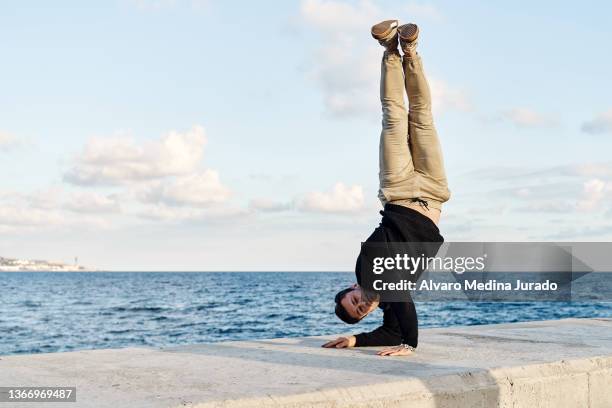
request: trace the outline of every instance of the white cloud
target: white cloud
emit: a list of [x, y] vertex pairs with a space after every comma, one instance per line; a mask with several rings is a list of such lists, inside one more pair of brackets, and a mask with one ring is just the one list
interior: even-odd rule
[[[307, 27], [319, 34], [322, 38], [316, 43], [321, 44], [314, 52], [308, 72], [311, 80], [316, 83], [322, 93], [326, 111], [333, 116], [340, 117], [362, 116], [369, 113], [374, 118], [378, 118], [380, 110], [379, 93], [380, 61], [383, 51], [379, 44], [370, 37], [369, 30], [372, 24], [392, 15], [399, 16], [406, 14], [406, 11], [381, 10], [371, 1], [363, 0], [357, 3], [351, 3], [343, 1], [304, 0], [301, 7], [301, 16]], [[440, 79], [430, 78], [433, 109], [438, 112], [450, 108], [466, 111], [470, 109], [470, 104], [464, 91], [456, 89]]]
[[295, 205], [298, 210], [306, 212], [337, 213], [350, 213], [359, 211], [364, 209], [364, 200], [363, 187], [356, 185], [349, 187], [340, 182], [335, 184], [331, 192], [311, 192], [306, 194], [302, 197], [296, 199]]
[[501, 117], [510, 121], [517, 126], [522, 127], [548, 127], [556, 125], [557, 121], [552, 117], [524, 107], [519, 107], [502, 112]]
[[579, 227], [572, 226], [568, 228], [564, 228], [557, 230], [553, 230], [552, 233], [545, 235], [543, 239], [550, 240], [579, 241], [583, 242], [590, 241], [609, 241], [612, 237], [612, 226], [608, 223], [602, 225], [598, 223], [597, 225], [586, 225], [582, 222]]
[[115, 213], [120, 211], [119, 204], [113, 196], [106, 196], [97, 193], [69, 192], [61, 188], [54, 188], [24, 193], [14, 191], [0, 192], [0, 226], [16, 231], [27, 230], [33, 231], [51, 228], [75, 228], [79, 229], [86, 228], [93, 228], [97, 229], [112, 227], [112, 223], [105, 218], [97, 215]]
[[9, 205], [0, 203], [0, 225], [4, 226], [19, 227], [34, 227], [56, 225], [60, 224], [64, 222], [64, 217], [55, 211], [51, 211], [42, 209], [20, 206]]
[[592, 120], [584, 122], [581, 127], [582, 131], [586, 133], [595, 134], [612, 133], [612, 109], [610, 109], [600, 114]]
[[195, 126], [190, 130], [184, 133], [173, 131], [169, 132], [158, 140], [148, 141], [139, 145], [134, 139], [121, 136], [102, 138], [94, 138], [90, 140], [83, 151], [75, 160], [75, 164], [64, 176], [64, 180], [70, 183], [78, 185], [113, 185], [157, 179], [169, 176], [185, 175], [196, 170], [202, 156], [206, 141], [204, 129], [200, 126]]
[[54, 210], [60, 207], [65, 194], [64, 189], [56, 187], [51, 187], [43, 190], [39, 190], [27, 193], [13, 193], [14, 202], [18, 203], [24, 207], [28, 207], [45, 210]]
[[226, 220], [229, 218], [243, 217], [248, 215], [248, 211], [240, 208], [228, 206], [222, 206], [204, 209], [191, 207], [179, 206], [170, 206], [163, 203], [140, 206], [131, 211], [131, 215], [144, 219], [157, 222], [179, 223], [184, 222], [213, 222], [217, 220]]
[[[55, 187], [40, 191], [26, 192], [0, 192], [0, 224], [3, 228], [24, 226], [40, 228], [50, 226], [69, 228], [81, 226], [102, 227], [119, 227], [127, 225], [137, 219], [147, 218], [161, 221], [202, 220], [213, 221], [217, 217], [223, 218], [230, 214], [235, 215], [249, 212], [245, 209], [238, 209], [227, 205], [232, 193], [221, 181], [217, 171], [201, 168], [201, 161], [206, 140], [202, 126], [196, 126], [184, 133], [172, 131], [158, 139], [140, 142], [124, 136], [90, 139], [65, 176], [65, 180], [74, 184], [97, 188], [93, 191], [74, 190]], [[100, 188], [107, 185], [120, 187], [108, 191]]]
[[206, 207], [216, 204], [220, 204], [228, 201], [231, 196], [230, 190], [221, 183], [218, 172], [211, 170], [205, 170], [205, 171], [158, 182], [155, 182], [142, 188], [137, 194], [143, 202], [156, 203], [161, 203], [173, 206], [183, 206]]
[[297, 195], [290, 201], [282, 201], [265, 198], [255, 198], [249, 201], [249, 209], [253, 211], [260, 212], [276, 213], [290, 211], [296, 211], [310, 213], [322, 213], [349, 214], [361, 211], [366, 208], [362, 186], [357, 185], [347, 186], [343, 183], [337, 182], [330, 191], [323, 192], [315, 191]]
[[551, 178], [559, 177], [570, 178], [582, 178], [586, 177], [593, 178], [612, 178], [612, 162], [601, 162], [597, 163], [583, 163], [555, 166], [543, 168], [529, 167], [492, 166], [476, 170], [463, 174], [463, 176], [471, 179], [504, 181], [506, 183], [514, 180], [520, 182], [536, 178], [542, 178], [546, 177]]
[[487, 197], [487, 201], [496, 202], [501, 200], [511, 205], [513, 210], [518, 212], [561, 213], [575, 217], [574, 222], [582, 222], [578, 219], [586, 213], [601, 212], [612, 209], [612, 165], [608, 163], [584, 163], [536, 169], [524, 169], [517, 167], [514, 172], [511, 168], [492, 168], [467, 174], [463, 182], [469, 185], [478, 183], [479, 194]]
[[249, 208], [256, 211], [267, 212], [278, 212], [290, 210], [293, 206], [292, 203], [286, 203], [272, 200], [264, 198], [255, 198], [249, 201]]
[[134, 211], [133, 215], [142, 218], [155, 221], [181, 221], [196, 220], [201, 218], [204, 216], [204, 212], [200, 209], [180, 207], [170, 207], [162, 204], [158, 205], [145, 206]]
[[70, 195], [65, 201], [63, 207], [68, 210], [79, 213], [117, 213], [121, 211], [120, 203], [115, 196], [110, 196], [92, 192], [78, 192]]
[[564, 174], [586, 177], [593, 177], [612, 178], [612, 163], [585, 163], [583, 164], [573, 165], [563, 169]]
[[[231, 196], [231, 191], [222, 183], [218, 171], [200, 168], [206, 139], [203, 127], [197, 125], [185, 133], [170, 131], [159, 139], [137, 143], [134, 139], [123, 136], [91, 139], [77, 159], [74, 165], [65, 175], [64, 180], [79, 185], [92, 186], [119, 185], [125, 187], [120, 193], [111, 196], [99, 194], [78, 194], [72, 201], [63, 207], [74, 212], [122, 212], [127, 215], [135, 215], [142, 218], [165, 220], [198, 219], [202, 217], [202, 208], [209, 208], [219, 204], [227, 203]], [[186, 207], [179, 210], [171, 207]], [[212, 215], [214, 210], [206, 213]], [[120, 206], [119, 199], [123, 201]]]
[[278, 213], [288, 211], [294, 211], [312, 213], [324, 213], [347, 214], [358, 212], [367, 208], [368, 206], [365, 202], [362, 186], [356, 185], [350, 187], [338, 181], [333, 187], [331, 191], [323, 192], [315, 191], [297, 195], [290, 201], [282, 201], [265, 198], [255, 198], [249, 201], [249, 209], [253, 211], [260, 212]]
[[573, 203], [568, 200], [557, 199], [559, 200], [542, 200], [534, 201], [529, 203], [524, 207], [520, 207], [519, 211], [537, 212], [546, 213], [569, 213], [574, 211], [576, 207]]

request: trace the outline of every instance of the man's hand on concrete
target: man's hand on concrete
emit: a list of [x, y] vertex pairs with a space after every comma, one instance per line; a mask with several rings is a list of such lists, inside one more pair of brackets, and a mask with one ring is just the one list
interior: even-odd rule
[[355, 336], [350, 336], [346, 337], [340, 337], [334, 340], [328, 342], [322, 345], [322, 347], [329, 348], [347, 348], [354, 347], [356, 343], [356, 339]]
[[377, 355], [382, 356], [405, 356], [413, 354], [413, 351], [403, 346], [396, 346], [394, 347], [386, 348], [378, 352]]

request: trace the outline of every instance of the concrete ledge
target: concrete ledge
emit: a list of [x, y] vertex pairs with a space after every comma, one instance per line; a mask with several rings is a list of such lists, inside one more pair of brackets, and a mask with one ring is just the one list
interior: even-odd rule
[[375, 355], [377, 348], [359, 348], [348, 350], [321, 349], [320, 344], [331, 336], [244, 342], [231, 342], [160, 349], [133, 348], [0, 357], [0, 386], [77, 386], [77, 403], [64, 404], [71, 407], [317, 407], [575, 407], [612, 407], [612, 319], [567, 319], [554, 321], [430, 329], [422, 330], [419, 349], [415, 356], [382, 358]]

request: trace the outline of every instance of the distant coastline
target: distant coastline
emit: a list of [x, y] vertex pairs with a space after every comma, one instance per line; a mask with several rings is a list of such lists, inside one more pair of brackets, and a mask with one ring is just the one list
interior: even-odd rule
[[0, 272], [47, 272], [51, 271], [56, 272], [80, 272], [95, 271], [95, 269], [76, 264], [67, 264], [60, 262], [41, 260], [25, 260], [21, 259], [0, 257]]

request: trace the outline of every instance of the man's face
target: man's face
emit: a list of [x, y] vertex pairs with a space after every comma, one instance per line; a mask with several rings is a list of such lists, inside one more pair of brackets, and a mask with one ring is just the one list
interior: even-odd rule
[[379, 301], [372, 301], [368, 302], [361, 288], [357, 285], [353, 285], [354, 289], [346, 294], [341, 301], [342, 305], [351, 317], [358, 319], [361, 319], [378, 307]]

